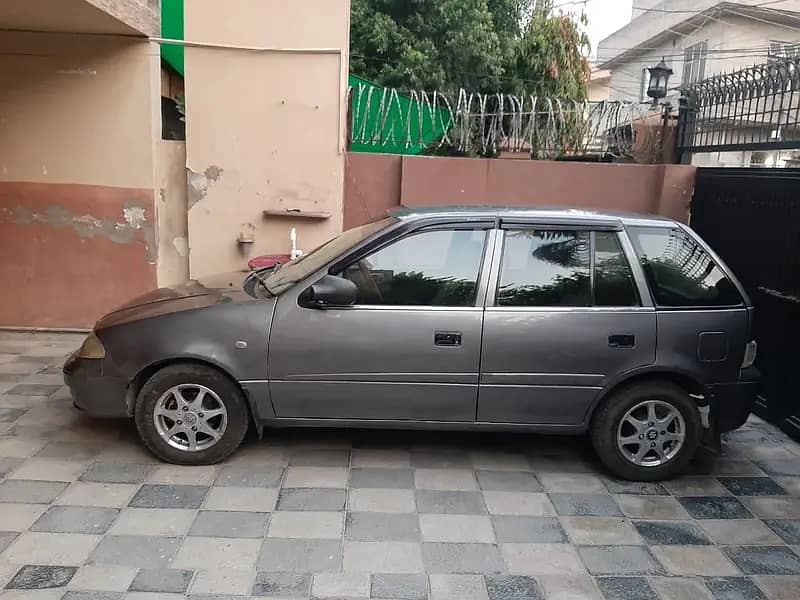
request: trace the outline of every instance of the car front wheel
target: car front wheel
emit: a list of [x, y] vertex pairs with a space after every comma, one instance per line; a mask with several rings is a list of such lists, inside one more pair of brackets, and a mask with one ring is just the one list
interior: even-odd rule
[[174, 364], [157, 371], [144, 385], [139, 395], [135, 410], [136, 425], [143, 443], [157, 457], [168, 462], [185, 465], [206, 465], [221, 461], [236, 450], [245, 436], [249, 422], [249, 414], [245, 399], [236, 384], [223, 374], [209, 367], [193, 364]]
[[600, 459], [613, 474], [624, 479], [638, 481], [653, 481], [670, 478], [680, 473], [692, 459], [700, 442], [702, 427], [697, 407], [686, 391], [671, 382], [663, 381], [652, 381], [630, 385], [610, 395], [595, 414], [591, 429], [592, 442]]

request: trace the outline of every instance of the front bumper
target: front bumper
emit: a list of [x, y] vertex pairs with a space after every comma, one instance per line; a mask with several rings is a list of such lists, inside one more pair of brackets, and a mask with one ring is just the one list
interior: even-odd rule
[[745, 423], [753, 408], [757, 397], [760, 379], [760, 372], [754, 367], [750, 367], [741, 370], [739, 378], [736, 382], [708, 385], [707, 389], [711, 400], [711, 419], [718, 432], [722, 433], [737, 429]]
[[71, 393], [75, 407], [91, 416], [97, 417], [116, 418], [127, 417], [126, 392], [129, 383], [126, 379], [111, 372], [104, 359], [93, 359], [79, 358], [74, 353], [68, 357], [63, 368], [64, 380]]

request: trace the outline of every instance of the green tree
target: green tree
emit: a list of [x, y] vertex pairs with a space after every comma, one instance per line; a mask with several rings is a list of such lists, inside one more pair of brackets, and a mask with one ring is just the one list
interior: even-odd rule
[[585, 22], [555, 13], [551, 0], [538, 3], [535, 11], [532, 0], [352, 0], [351, 23], [351, 69], [355, 74], [389, 87], [449, 91], [463, 88], [471, 92], [508, 92], [556, 96], [581, 100], [585, 98], [587, 73], [584, 55], [588, 49], [588, 39], [581, 29]]

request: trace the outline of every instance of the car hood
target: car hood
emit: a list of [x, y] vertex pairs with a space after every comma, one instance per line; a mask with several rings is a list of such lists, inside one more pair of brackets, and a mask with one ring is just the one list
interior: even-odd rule
[[198, 280], [191, 280], [183, 284], [155, 289], [145, 294], [135, 298], [99, 319], [94, 329], [100, 329], [132, 321], [155, 317], [180, 311], [195, 310], [221, 303], [244, 302], [255, 300], [243, 291], [243, 282], [249, 272], [233, 272], [209, 276]]

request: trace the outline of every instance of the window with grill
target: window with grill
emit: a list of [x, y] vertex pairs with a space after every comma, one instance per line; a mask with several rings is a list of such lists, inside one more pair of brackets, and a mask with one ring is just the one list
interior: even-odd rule
[[705, 78], [705, 71], [707, 52], [707, 41], [703, 41], [687, 47], [684, 49], [684, 63], [683, 70], [682, 85], [687, 85], [698, 82]]

